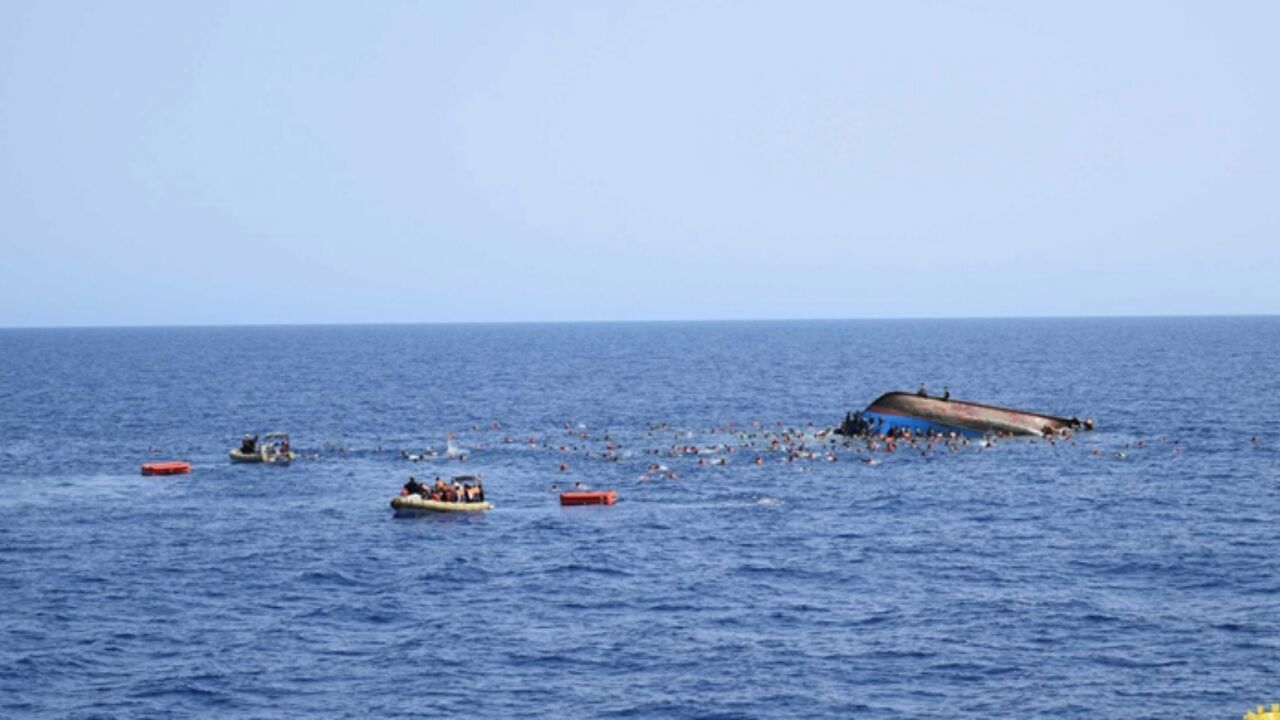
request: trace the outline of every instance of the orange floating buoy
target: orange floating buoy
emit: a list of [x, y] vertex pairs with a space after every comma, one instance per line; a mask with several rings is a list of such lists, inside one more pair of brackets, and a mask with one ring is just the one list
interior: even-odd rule
[[147, 463], [141, 464], [141, 471], [143, 475], [151, 476], [156, 475], [168, 475], [187, 474], [191, 472], [191, 466], [189, 462], [175, 461], [163, 462]]
[[612, 490], [604, 491], [587, 491], [563, 492], [560, 496], [560, 505], [565, 506], [594, 505], [611, 505], [616, 503], [617, 499], [616, 491]]

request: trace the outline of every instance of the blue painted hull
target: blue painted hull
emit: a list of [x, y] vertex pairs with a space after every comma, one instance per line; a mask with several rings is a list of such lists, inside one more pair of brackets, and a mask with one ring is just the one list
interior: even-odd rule
[[[876, 427], [876, 434], [887, 434], [893, 429], [898, 428], [908, 430], [913, 434], [926, 434], [930, 432], [944, 435], [954, 432], [962, 436], [973, 437], [981, 437], [982, 431], [956, 425], [949, 425], [920, 418], [865, 411], [861, 416]], [[883, 425], [877, 424], [882, 421]]]

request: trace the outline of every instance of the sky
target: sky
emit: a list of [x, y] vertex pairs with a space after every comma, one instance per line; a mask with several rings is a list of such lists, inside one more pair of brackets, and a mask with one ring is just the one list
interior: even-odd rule
[[205, 324], [1247, 314], [1280, 313], [1280, 4], [1272, 2], [619, 2], [84, 2], [11, 0], [0, 4], [0, 327]]

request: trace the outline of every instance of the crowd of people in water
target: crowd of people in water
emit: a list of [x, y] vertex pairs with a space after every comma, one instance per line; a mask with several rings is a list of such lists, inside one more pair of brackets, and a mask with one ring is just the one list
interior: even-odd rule
[[[503, 446], [555, 454], [554, 467], [559, 473], [571, 474], [579, 462], [633, 463], [648, 458], [638, 469], [638, 480], [674, 480], [699, 468], [785, 463], [803, 471], [809, 463], [851, 461], [874, 465], [884, 456], [914, 454], [925, 459], [975, 448], [979, 453], [1015, 436], [1012, 432], [999, 431], [977, 434], [886, 425], [882, 417], [874, 422], [861, 413], [849, 413], [841, 427], [822, 428], [809, 424], [799, 427], [755, 421], [745, 426], [729, 423], [704, 429], [678, 428], [662, 422], [648, 426], [644, 440], [637, 444], [635, 434], [591, 430], [584, 424], [562, 423], [561, 432], [533, 435], [523, 439], [507, 434], [489, 433], [477, 426], [472, 430], [479, 433], [474, 442], [464, 442], [465, 433], [450, 434], [450, 453], [396, 451], [403, 460], [429, 459], [462, 461], [468, 451]], [[1073, 420], [1058, 428], [1047, 428], [1043, 435], [1026, 439], [1030, 442], [1075, 445], [1074, 429], [1092, 429], [1092, 421]], [[486, 430], [498, 430], [496, 423]]]
[[[808, 425], [800, 426], [754, 421], [747, 425], [728, 423], [707, 428], [683, 428], [664, 423], [650, 424], [644, 432], [594, 431], [583, 424], [564, 422], [559, 432], [553, 431], [521, 439], [477, 428], [474, 437], [462, 431], [450, 435], [450, 453], [440, 452], [430, 457], [441, 462], [457, 461], [476, 449], [547, 452], [555, 458], [546, 470], [571, 476], [581, 463], [622, 463], [634, 466], [637, 481], [675, 480], [724, 467], [756, 467], [782, 464], [801, 472], [812, 469], [814, 463], [853, 462], [876, 466], [890, 457], [915, 457], [926, 461], [946, 455], [967, 452], [985, 452], [1005, 443], [1071, 447], [1079, 445], [1092, 457], [1107, 456], [1122, 460], [1148, 447], [1148, 440], [1131, 441], [1108, 449], [1078, 437], [1073, 429], [1090, 428], [1093, 421], [1072, 422], [1039, 436], [1015, 437], [1015, 433], [1000, 431], [978, 434], [910, 428], [873, 423], [861, 413], [850, 413], [844, 425], [854, 424], [857, 433]], [[437, 479], [436, 484], [418, 484], [412, 478], [401, 494], [420, 494], [423, 498], [462, 503], [483, 497], [483, 491]], [[1149, 443], [1169, 447], [1179, 456], [1185, 448], [1177, 441], [1162, 437]], [[550, 485], [556, 491], [584, 489], [581, 483], [559, 482]], [[414, 453], [396, 450], [397, 456], [408, 461]]]
[[442, 478], [437, 476], [432, 484], [419, 483], [412, 475], [402, 488], [401, 496], [417, 496], [425, 500], [454, 503], [484, 503], [485, 499], [483, 484], [478, 476], [454, 477], [451, 482], [445, 482]]
[[[928, 460], [955, 453], [987, 451], [1026, 432], [993, 431], [981, 434], [893, 424], [880, 413], [850, 412], [837, 428], [755, 420], [743, 425], [728, 422], [708, 427], [682, 427], [662, 422], [631, 429], [599, 429], [567, 420], [534, 434], [517, 434], [497, 423], [462, 428], [447, 434], [445, 444], [416, 450], [412, 446], [353, 449], [345, 443], [325, 442], [322, 452], [376, 457], [391, 454], [404, 462], [468, 463], [472, 454], [527, 452], [552, 455], [546, 469], [571, 479], [581, 464], [616, 463], [633, 468], [638, 481], [676, 480], [729, 467], [753, 467], [785, 465], [801, 472], [813, 469], [815, 463], [851, 462], [875, 465], [897, 456]], [[1016, 445], [1080, 446], [1089, 456], [1124, 458], [1147, 449], [1146, 440], [1105, 447], [1098, 442], [1076, 437], [1079, 431], [1093, 429], [1093, 420], [1051, 418], [1055, 425], [1045, 427], [1040, 434], [1020, 438]], [[440, 502], [484, 502], [484, 490], [475, 476], [465, 475], [457, 479], [422, 483], [411, 477], [400, 493]], [[1174, 456], [1186, 449], [1175, 440], [1161, 439], [1150, 444], [1171, 447]], [[947, 389], [934, 399], [951, 402]], [[568, 489], [572, 484], [561, 482], [554, 487]]]
[[[808, 423], [801, 426], [756, 420], [744, 425], [728, 422], [708, 427], [683, 427], [666, 423], [652, 423], [641, 428], [601, 430], [565, 420], [556, 428], [517, 437], [497, 423], [448, 433], [444, 448], [429, 447], [419, 451], [389, 447], [352, 448], [345, 443], [325, 442], [321, 452], [374, 458], [392, 456], [407, 462], [467, 462], [471, 453], [508, 452], [550, 454], [554, 458], [545, 468], [572, 479], [580, 464], [619, 463], [634, 469], [636, 481], [672, 481], [732, 467], [786, 466], [797, 473], [815, 470], [815, 463], [851, 462], [877, 466], [891, 457], [931, 460], [946, 455], [967, 452], [981, 453], [1007, 442], [1014, 446], [1044, 445], [1081, 448], [1089, 457], [1109, 457], [1120, 460], [1164, 446], [1177, 457], [1188, 448], [1176, 440], [1167, 437], [1106, 444], [1076, 436], [1079, 430], [1094, 429], [1093, 420], [1070, 419], [1045, 428], [1041, 435], [996, 431], [980, 434], [893, 425], [875, 413], [851, 412], [838, 427], [823, 427]], [[413, 476], [403, 485], [400, 494], [437, 502], [460, 503], [485, 503], [485, 493], [477, 475], [462, 475], [449, 481], [437, 476], [433, 482], [420, 482]], [[558, 482], [551, 486], [554, 491], [584, 489], [581, 483]], [[1257, 436], [1247, 439], [1254, 447], [1264, 445]], [[242, 450], [261, 445], [245, 443]]]
[[[555, 460], [547, 467], [569, 475], [582, 462], [633, 465], [638, 481], [672, 480], [729, 466], [752, 467], [783, 464], [801, 472], [813, 469], [813, 463], [852, 462], [875, 466], [895, 455], [927, 460], [949, 454], [986, 451], [1014, 438], [1014, 433], [999, 431], [977, 434], [886, 425], [884, 418], [853, 411], [836, 428], [822, 427], [809, 423], [801, 426], [753, 421], [743, 426], [732, 422], [699, 428], [653, 423], [640, 430], [594, 430], [581, 423], [563, 422], [560, 428], [518, 439], [496, 424], [448, 433], [446, 448], [417, 451], [379, 447], [353, 450], [345, 444], [325, 442], [323, 450], [344, 455], [354, 452], [364, 456], [385, 456], [389, 452], [402, 461], [466, 462], [470, 453], [499, 450], [553, 454]], [[1020, 443], [1071, 446], [1079, 445], [1092, 457], [1111, 457], [1124, 460], [1134, 453], [1158, 446], [1170, 447], [1176, 457], [1186, 449], [1177, 441], [1162, 436], [1157, 440], [1135, 440], [1107, 448], [1094, 441], [1077, 439], [1074, 431], [1093, 428], [1092, 420], [1070, 420], [1056, 428], [1047, 428], [1041, 436], [1020, 437]], [[447, 480], [437, 476], [433, 482], [421, 482], [411, 476], [399, 494], [437, 502], [460, 503], [485, 503], [485, 492], [478, 476], [464, 475]], [[553, 491], [581, 490], [587, 487], [580, 482], [552, 484]], [[1259, 438], [1248, 439], [1256, 447]]]
[[[370, 458], [394, 457], [406, 462], [466, 463], [473, 453], [545, 453], [553, 457], [545, 467], [571, 480], [581, 464], [610, 463], [633, 469], [637, 481], [670, 481], [724, 471], [725, 467], [744, 468], [784, 465], [796, 472], [815, 470], [815, 463], [850, 462], [876, 466], [892, 457], [931, 460], [950, 454], [986, 451], [1022, 435], [1014, 445], [1079, 446], [1089, 457], [1109, 457], [1122, 460], [1163, 447], [1179, 457], [1188, 447], [1169, 437], [1106, 444], [1076, 436], [1078, 431], [1095, 429], [1092, 419], [1065, 419], [1045, 427], [1039, 435], [998, 431], [981, 434], [893, 425], [880, 413], [849, 412], [837, 428], [755, 420], [743, 425], [731, 422], [697, 428], [656, 422], [636, 428], [597, 429], [567, 420], [537, 433], [517, 436], [499, 423], [476, 425], [445, 434], [445, 444], [420, 450], [392, 447], [353, 447], [346, 441], [328, 441], [301, 456], [313, 460], [329, 454]], [[423, 483], [411, 476], [399, 493], [437, 502], [485, 503], [485, 491], [477, 475], [462, 475], [456, 478]], [[246, 434], [238, 450], [245, 453], [260, 451], [266, 441]], [[583, 484], [562, 482], [552, 485], [554, 490], [583, 489]], [[1257, 436], [1246, 438], [1253, 447], [1267, 447]], [[950, 402], [947, 390], [936, 399]], [[147, 453], [160, 453], [161, 448], [150, 446]]]

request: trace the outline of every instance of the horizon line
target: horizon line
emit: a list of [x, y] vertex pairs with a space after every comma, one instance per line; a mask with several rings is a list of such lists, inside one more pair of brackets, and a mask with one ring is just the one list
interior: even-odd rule
[[619, 324], [655, 324], [833, 322], [889, 322], [1013, 320], [1085, 320], [1259, 318], [1279, 317], [1279, 313], [1206, 313], [1202, 314], [1028, 315], [918, 316], [844, 317], [673, 318], [627, 319], [482, 320], [442, 321], [265, 322], [231, 323], [187, 323], [60, 325], [0, 325], [0, 331], [23, 330], [90, 330], [240, 328], [347, 327], [449, 326], [503, 325], [590, 325]]

